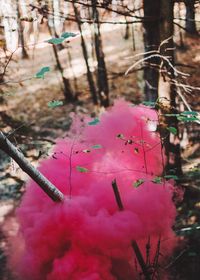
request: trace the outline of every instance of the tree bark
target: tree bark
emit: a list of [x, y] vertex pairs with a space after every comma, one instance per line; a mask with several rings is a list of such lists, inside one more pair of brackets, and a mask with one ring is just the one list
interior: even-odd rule
[[186, 12], [186, 30], [191, 34], [197, 34], [197, 32], [195, 20], [195, 0], [185, 0]]
[[[63, 91], [65, 99], [65, 100], [69, 102], [73, 102], [75, 99], [69, 80], [65, 77], [63, 71], [64, 73], [64, 70], [62, 66], [58, 55], [58, 51], [56, 47], [56, 45], [52, 45], [55, 58], [57, 67], [58, 69], [61, 74], [63, 84], [64, 88], [64, 93]], [[51, 36], [52, 35], [50, 26], [49, 28], [49, 32]]]
[[[6, 49], [6, 44], [5, 31], [3, 21], [3, 12], [0, 8], [0, 49], [2, 49], [5, 53]], [[2, 83], [4, 79], [4, 63], [1, 58], [0, 61], [0, 83]], [[0, 91], [1, 93], [1, 88]], [[0, 99], [1, 101], [1, 97]]]
[[73, 7], [76, 20], [76, 22], [78, 26], [79, 31], [81, 35], [81, 43], [83, 55], [85, 61], [87, 72], [87, 77], [90, 90], [93, 101], [93, 102], [96, 106], [98, 104], [98, 100], [96, 90], [95, 84], [93, 79], [92, 72], [91, 73], [88, 61], [88, 54], [87, 49], [83, 35], [80, 19], [79, 11], [78, 10], [75, 3], [73, 1]]
[[26, 59], [28, 58], [28, 54], [26, 49], [25, 46], [25, 41], [24, 37], [23, 28], [21, 20], [21, 16], [20, 5], [19, 0], [17, 0], [16, 6], [17, 4], [17, 10], [18, 24], [19, 40], [21, 44], [22, 52], [22, 59]]
[[[152, 50], [157, 50], [160, 43], [160, 31], [159, 27], [160, 13], [160, 0], [156, 0], [152, 1], [148, 0], [144, 0], [143, 2], [144, 8], [144, 19], [143, 23], [144, 31], [144, 38], [145, 52], [154, 51]], [[148, 60], [148, 65], [145, 67], [144, 72], [144, 76], [145, 86], [144, 90], [145, 100], [154, 102], [157, 100], [158, 96], [158, 87], [159, 73], [158, 69], [160, 62], [161, 61], [157, 58], [150, 58], [152, 59]], [[146, 53], [144, 57], [145, 57], [149, 56]]]
[[99, 96], [101, 105], [105, 107], [109, 107], [109, 90], [107, 74], [106, 66], [105, 62], [103, 49], [101, 35], [100, 31], [99, 16], [98, 10], [96, 6], [97, 5], [97, 1], [96, 0], [92, 0], [93, 19], [94, 23], [94, 30], [95, 46], [95, 50], [98, 64], [97, 69], [98, 91]]
[[[165, 148], [165, 152], [167, 160], [165, 170], [166, 173], [173, 169], [177, 176], [182, 174], [181, 163], [180, 146], [178, 136], [168, 132], [166, 128], [170, 127], [174, 127], [178, 130], [178, 122], [176, 117], [172, 116], [173, 117], [163, 117], [163, 128], [161, 128], [161, 137], [164, 139], [163, 142]], [[160, 54], [165, 57], [168, 58], [171, 64], [174, 65], [174, 48], [173, 35], [174, 31], [173, 20], [173, 14], [174, 0], [160, 0], [160, 40], [161, 44], [164, 40], [168, 40], [160, 47]], [[169, 64], [165, 61], [163, 61], [162, 67], [159, 79], [158, 95], [161, 102], [165, 105], [165, 99], [170, 105], [170, 113], [172, 114], [177, 113], [177, 110], [175, 86], [171, 84], [171, 79], [174, 79], [174, 71]], [[163, 106], [160, 113], [165, 114], [167, 110], [169, 112], [167, 107]]]
[[[144, 20], [143, 24], [145, 31], [144, 39], [146, 52], [159, 49], [159, 54], [170, 61], [171, 64], [174, 65], [174, 50], [173, 35], [174, 31], [173, 26], [173, 14], [174, 0], [156, 0], [152, 2], [151, 0], [143, 0], [144, 8]], [[158, 99], [163, 105], [161, 109], [161, 114], [169, 113], [176, 113], [176, 95], [174, 86], [171, 83], [171, 79], [174, 79], [174, 72], [172, 68], [165, 59], [153, 58], [147, 61], [154, 65], [151, 65], [145, 68], [144, 77], [146, 83], [145, 90], [145, 100], [154, 102]], [[180, 146], [178, 137], [171, 134], [167, 129], [169, 126], [174, 127], [178, 130], [178, 125], [176, 117], [162, 117], [160, 129], [161, 136], [165, 150], [167, 160], [165, 170], [166, 174], [172, 169], [174, 169], [177, 175], [182, 174], [181, 167]], [[170, 105], [170, 112], [168, 110], [168, 105]], [[149, 56], [148, 52], [145, 56]]]

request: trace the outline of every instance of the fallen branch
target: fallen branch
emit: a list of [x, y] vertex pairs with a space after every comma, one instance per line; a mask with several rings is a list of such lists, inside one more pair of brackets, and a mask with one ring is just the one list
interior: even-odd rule
[[0, 149], [3, 151], [13, 159], [20, 166], [22, 170], [30, 176], [43, 190], [53, 201], [60, 202], [64, 200], [64, 196], [51, 182], [34, 167], [24, 156], [8, 139], [0, 130]]

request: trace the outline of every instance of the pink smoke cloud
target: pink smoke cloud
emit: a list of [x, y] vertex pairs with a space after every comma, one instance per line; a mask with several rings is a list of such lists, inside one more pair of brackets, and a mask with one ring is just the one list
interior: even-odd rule
[[[118, 100], [109, 110], [102, 114], [99, 120], [93, 121], [86, 118], [83, 122], [79, 121], [74, 122], [71, 129], [70, 137], [63, 140], [58, 140], [52, 157], [42, 162], [39, 170], [66, 195], [63, 203], [53, 203], [32, 180], [27, 185], [27, 189], [17, 213], [18, 220], [20, 225], [19, 236], [15, 243], [20, 249], [16, 258], [14, 250], [12, 253], [15, 264], [15, 271], [21, 280], [67, 280], [126, 280], [135, 279], [137, 275], [134, 252], [131, 244], [132, 240], [137, 240], [145, 259], [145, 247], [150, 238], [150, 256], [151, 262], [156, 254], [159, 239], [161, 242], [161, 252], [164, 258], [170, 255], [176, 243], [176, 239], [172, 229], [176, 213], [172, 200], [173, 190], [172, 182], [163, 184], [152, 183], [152, 179], [161, 175], [163, 168], [160, 139], [156, 132], [148, 129], [155, 126], [157, 121], [157, 115], [155, 111], [143, 106], [134, 107], [122, 100]], [[114, 179], [116, 179], [125, 211], [119, 211], [111, 184]], [[136, 188], [134, 184], [138, 180], [142, 180], [142, 184]]]

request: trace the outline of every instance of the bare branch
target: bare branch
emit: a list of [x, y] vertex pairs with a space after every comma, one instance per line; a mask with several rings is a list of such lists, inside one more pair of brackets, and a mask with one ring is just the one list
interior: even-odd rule
[[60, 202], [64, 200], [64, 195], [43, 175], [35, 168], [32, 165], [24, 156], [8, 139], [0, 130], [0, 149], [2, 150], [14, 160], [15, 160], [22, 170], [30, 176], [43, 190], [53, 201]]

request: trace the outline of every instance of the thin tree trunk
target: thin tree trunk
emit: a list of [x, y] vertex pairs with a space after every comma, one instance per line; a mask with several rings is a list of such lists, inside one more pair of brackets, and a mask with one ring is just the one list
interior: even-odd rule
[[69, 66], [71, 70], [69, 71], [71, 71], [73, 75], [74, 85], [75, 93], [79, 92], [78, 91], [78, 87], [77, 78], [74, 72], [73, 66], [72, 63], [72, 57], [70, 51], [70, 49], [67, 45], [66, 47], [67, 51], [68, 59]]
[[[66, 101], [71, 102], [75, 100], [75, 97], [73, 96], [73, 92], [71, 87], [70, 84], [69, 80], [65, 77], [63, 71], [64, 73], [64, 69], [63, 69], [59, 58], [57, 49], [55, 45], [52, 45], [55, 58], [57, 67], [61, 75], [64, 88], [64, 96], [66, 100]], [[49, 26], [49, 32], [52, 37], [51, 29]]]
[[92, 0], [93, 17], [94, 23], [94, 29], [95, 45], [95, 49], [97, 60], [98, 65], [97, 74], [98, 86], [98, 90], [100, 101], [102, 106], [107, 107], [109, 106], [109, 90], [107, 74], [106, 66], [105, 62], [103, 49], [101, 36], [100, 29], [99, 18], [99, 14], [97, 8], [96, 9], [97, 2], [96, 0]]
[[127, 17], [125, 17], [126, 23], [125, 33], [124, 38], [126, 40], [128, 40], [130, 35], [130, 31], [129, 24], [127, 20]]
[[22, 57], [23, 59], [27, 59], [28, 58], [28, 54], [25, 47], [25, 42], [24, 37], [23, 28], [21, 20], [21, 16], [20, 5], [19, 0], [17, 0], [16, 7], [17, 5], [17, 12], [18, 22], [19, 38], [19, 42], [21, 43], [22, 53]]
[[197, 34], [197, 32], [195, 20], [195, 0], [185, 0], [186, 12], [186, 30], [191, 34]]
[[78, 26], [81, 36], [81, 43], [83, 55], [85, 62], [87, 70], [87, 77], [90, 90], [93, 101], [93, 102], [96, 106], [98, 103], [97, 95], [96, 90], [95, 84], [93, 78], [92, 73], [91, 73], [88, 61], [88, 56], [87, 49], [83, 35], [81, 24], [79, 17], [80, 17], [79, 12], [77, 8], [75, 3], [73, 1], [73, 7], [76, 20], [76, 22]]
[[[154, 0], [153, 2], [150, 0], [143, 0], [144, 8], [144, 19], [143, 23], [144, 31], [144, 37], [145, 53], [153, 50], [157, 50], [160, 43], [160, 37], [159, 35], [160, 31], [159, 27], [160, 13], [160, 0]], [[160, 62], [161, 61], [157, 58], [155, 57], [148, 60], [148, 65], [145, 67], [144, 72], [144, 76], [145, 86], [144, 90], [145, 100], [154, 102], [157, 100], [158, 96], [158, 87], [159, 73], [158, 69]], [[149, 56], [148, 52], [145, 57]]]
[[[58, 34], [61, 32], [57, 32], [57, 26], [61, 24], [61, 22], [58, 15], [59, 15], [60, 11], [60, 1], [58, 0], [53, 0], [52, 3], [50, 3], [52, 11], [53, 11], [52, 25], [51, 27], [50, 25], [52, 35], [57, 38], [60, 36]], [[59, 44], [55, 46], [58, 48], [56, 49], [60, 50], [64, 49], [64, 46], [61, 44]]]
[[[3, 17], [0, 17], [0, 47], [4, 52], [6, 55], [6, 43], [5, 32], [3, 22]], [[4, 69], [5, 66], [3, 61], [0, 58], [0, 83], [2, 83], [4, 79], [5, 70]], [[3, 100], [2, 96], [0, 99], [1, 100]], [[4, 12], [0, 10], [0, 13]], [[0, 87], [0, 91], [1, 93], [1, 89]]]
[[[172, 116], [163, 118], [164, 127], [161, 130], [161, 135], [164, 140], [165, 153], [167, 158], [166, 167], [166, 173], [173, 169], [177, 175], [182, 174], [181, 164], [180, 147], [178, 136], [168, 132], [166, 127], [174, 127], [178, 130], [178, 122], [176, 117]], [[174, 33], [173, 24], [173, 8], [174, 4], [173, 0], [160, 0], [160, 42], [162, 42], [167, 39], [168, 39], [165, 44], [163, 44], [160, 50], [161, 55], [169, 58], [172, 65], [174, 65], [174, 52], [173, 31]], [[176, 94], [174, 85], [171, 85], [171, 79], [174, 79], [174, 71], [165, 61], [162, 66], [162, 70], [165, 70], [164, 74], [160, 73], [159, 83], [159, 87], [158, 94], [161, 102], [167, 100], [169, 101], [170, 105], [170, 113], [177, 113]], [[162, 110], [162, 113], [166, 113], [165, 106]]]
[[[144, 39], [146, 52], [153, 50], [157, 50], [161, 43], [160, 51], [160, 55], [169, 59], [171, 64], [174, 65], [174, 53], [173, 32], [174, 34], [173, 25], [173, 12], [174, 0], [156, 0], [152, 2], [151, 0], [143, 0], [144, 6], [144, 20], [143, 24], [145, 31]], [[144, 73], [144, 77], [146, 85], [145, 88], [145, 100], [155, 102], [158, 98], [161, 103], [165, 104], [166, 100], [168, 105], [170, 102], [170, 112], [168, 110], [167, 106], [162, 106], [161, 113], [176, 113], [176, 95], [174, 86], [171, 85], [171, 81], [174, 77], [174, 71], [165, 60], [161, 60], [156, 58], [153, 58], [147, 61], [151, 63], [150, 67], [146, 67]], [[163, 117], [161, 121], [160, 131], [164, 146], [167, 160], [165, 170], [166, 174], [170, 169], [174, 169], [177, 175], [182, 174], [181, 167], [180, 146], [178, 137], [170, 133], [166, 128], [169, 127], [174, 127], [178, 130], [178, 125], [176, 117]], [[162, 72], [159, 73], [158, 66], [161, 67]], [[149, 57], [149, 54], [145, 55]]]
[[135, 36], [134, 27], [134, 23], [131, 25], [132, 29], [132, 41], [133, 47], [133, 51], [136, 51]]

